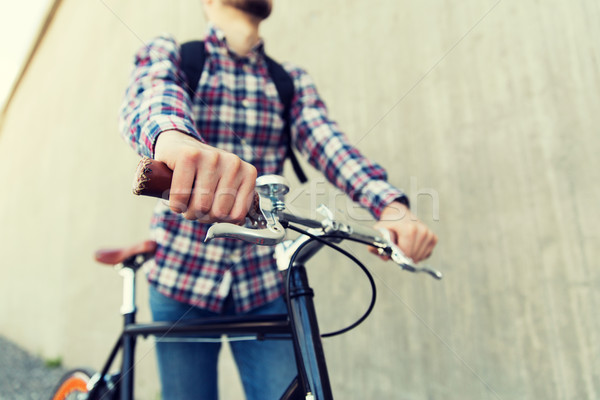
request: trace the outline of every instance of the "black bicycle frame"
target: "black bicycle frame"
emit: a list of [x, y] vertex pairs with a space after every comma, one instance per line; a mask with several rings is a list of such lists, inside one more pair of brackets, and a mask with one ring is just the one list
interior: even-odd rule
[[[258, 316], [220, 317], [176, 322], [157, 322], [138, 325], [135, 321], [136, 310], [123, 314], [124, 322], [123, 332], [111, 352], [100, 374], [100, 382], [104, 381], [115, 358], [120, 349], [122, 350], [122, 363], [119, 384], [120, 400], [133, 400], [134, 384], [134, 355], [137, 336], [153, 335], [161, 338], [180, 335], [227, 334], [247, 334], [256, 335], [258, 340], [293, 340], [298, 376], [293, 380], [281, 399], [286, 400], [305, 399], [308, 393], [312, 393], [316, 400], [329, 400], [333, 398], [313, 301], [313, 292], [308, 283], [305, 267], [301, 265], [296, 265], [291, 269], [288, 314], [279, 314]], [[97, 385], [89, 394], [89, 398], [93, 400]], [[135, 280], [131, 283], [135, 286]]]

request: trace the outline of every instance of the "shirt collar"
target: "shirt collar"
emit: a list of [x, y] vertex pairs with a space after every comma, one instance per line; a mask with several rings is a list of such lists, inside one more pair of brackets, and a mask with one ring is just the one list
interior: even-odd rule
[[261, 37], [259, 41], [250, 51], [247, 55], [243, 56], [239, 55], [229, 48], [224, 32], [213, 24], [209, 23], [208, 28], [208, 32], [205, 40], [208, 45], [207, 49], [209, 53], [229, 57], [235, 60], [239, 60], [243, 61], [246, 60], [251, 63], [256, 63], [258, 59], [264, 56], [264, 43]]

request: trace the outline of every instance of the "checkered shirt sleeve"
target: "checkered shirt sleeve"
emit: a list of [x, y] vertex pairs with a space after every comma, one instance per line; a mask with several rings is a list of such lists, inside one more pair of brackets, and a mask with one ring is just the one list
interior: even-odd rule
[[120, 111], [119, 130], [136, 152], [142, 156], [153, 157], [155, 141], [160, 133], [167, 130], [177, 130], [188, 134], [204, 141], [191, 118], [191, 101], [185, 89], [185, 78], [180, 68], [180, 55], [177, 43], [168, 36], [161, 36], [141, 48], [135, 55], [135, 66]]

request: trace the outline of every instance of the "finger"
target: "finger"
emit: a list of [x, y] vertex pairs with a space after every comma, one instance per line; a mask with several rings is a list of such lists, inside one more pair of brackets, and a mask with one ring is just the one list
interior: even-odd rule
[[415, 259], [416, 262], [424, 260], [430, 256], [437, 241], [437, 236], [433, 232], [426, 228], [425, 228], [424, 232], [422, 232], [417, 240], [419, 243], [419, 247], [416, 252]]
[[424, 258], [425, 259], [429, 258], [433, 252], [434, 249], [437, 244], [438, 240], [438, 236], [432, 233], [432, 236], [428, 245], [426, 251]]
[[241, 176], [242, 174], [242, 180], [238, 188], [238, 192], [233, 206], [230, 212], [230, 217], [233, 223], [238, 223], [240, 224], [244, 222], [250, 208], [253, 204], [254, 198], [255, 185], [257, 174], [256, 168], [250, 164], [244, 163], [242, 166]]
[[169, 197], [169, 206], [172, 211], [178, 213], [183, 213], [187, 211], [196, 172], [195, 163], [194, 159], [183, 159], [175, 165], [174, 169]]
[[238, 195], [238, 190], [243, 178], [240, 173], [241, 163], [242, 161], [237, 157], [228, 157], [223, 166], [224, 172], [219, 180], [215, 192], [210, 215], [217, 221], [231, 221], [230, 214]]
[[205, 220], [204, 222], [212, 222], [206, 220], [205, 216], [209, 215], [213, 204], [215, 189], [219, 179], [219, 155], [214, 153], [203, 153], [196, 167], [196, 175], [194, 187], [189, 204], [189, 209], [184, 215], [186, 218], [194, 220], [195, 219]]
[[415, 239], [417, 232], [415, 225], [410, 225], [400, 230], [393, 230], [396, 236], [394, 241], [403, 253], [409, 258], [414, 259], [415, 254], [414, 247], [415, 243]]
[[425, 258], [429, 242], [429, 237], [430, 233], [428, 229], [421, 225], [417, 225], [417, 231], [415, 235], [413, 247], [413, 261], [418, 262]]

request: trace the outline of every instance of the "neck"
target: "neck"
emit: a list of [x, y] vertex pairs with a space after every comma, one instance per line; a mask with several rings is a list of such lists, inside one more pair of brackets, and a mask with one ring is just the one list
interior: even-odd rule
[[250, 51], [260, 40], [259, 31], [260, 20], [234, 8], [230, 7], [224, 7], [221, 12], [213, 14], [211, 21], [214, 25], [224, 32], [228, 45], [232, 51], [241, 56], [247, 55]]

